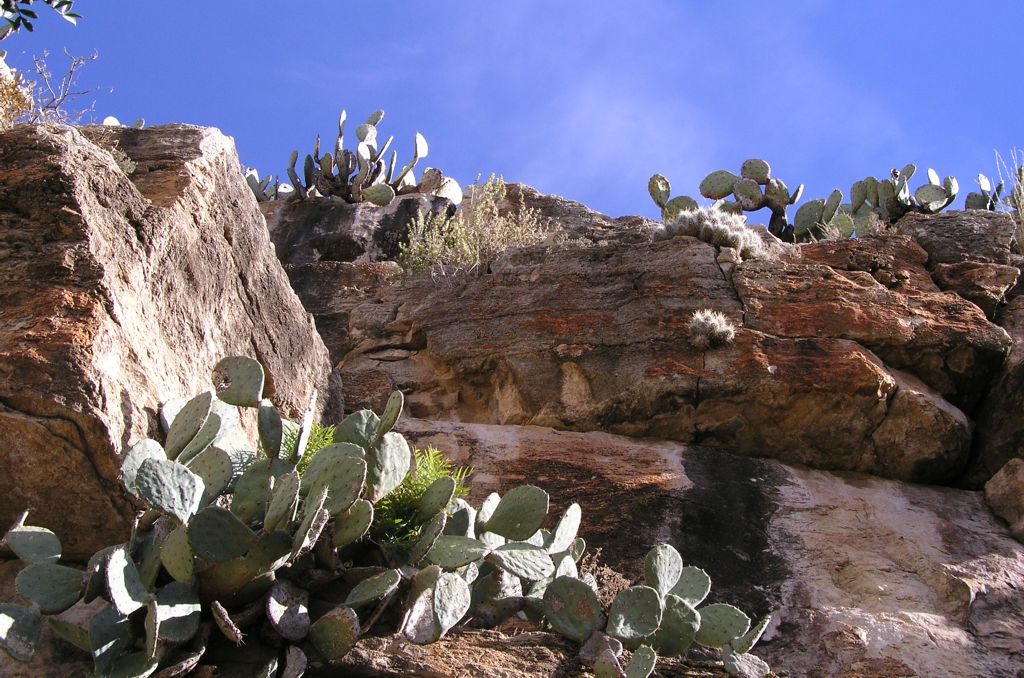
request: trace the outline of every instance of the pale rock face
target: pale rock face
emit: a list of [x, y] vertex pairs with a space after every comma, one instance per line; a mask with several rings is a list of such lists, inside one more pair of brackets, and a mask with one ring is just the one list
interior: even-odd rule
[[985, 498], [989, 506], [995, 514], [1007, 521], [1014, 536], [1024, 543], [1024, 459], [1014, 458], [1005, 464], [985, 485]]
[[492, 491], [504, 492], [521, 483], [537, 484], [551, 493], [555, 515], [570, 501], [579, 501], [583, 514], [581, 533], [590, 548], [602, 548], [604, 561], [630, 578], [639, 576], [645, 551], [660, 540], [672, 541], [687, 563], [704, 567], [713, 579], [711, 602], [730, 602], [752, 615], [775, 614], [775, 619], [754, 653], [790, 676], [822, 677], [859, 675], [898, 676], [1016, 676], [1024, 667], [1024, 602], [1018, 589], [1024, 578], [1024, 549], [986, 509], [980, 492], [904, 484], [857, 474], [835, 474], [670, 443], [647, 442], [600, 433], [573, 433], [540, 427], [464, 424], [405, 419], [399, 427], [416, 446], [436, 445], [457, 463], [474, 467], [472, 502], [478, 502]]
[[[268, 394], [293, 416], [301, 412], [314, 388], [330, 401], [327, 352], [276, 259], [256, 203], [240, 175], [233, 141], [214, 130], [186, 126], [168, 126], [143, 130], [22, 126], [0, 135], [0, 309], [0, 474], [9, 481], [0, 501], [0, 525], [8, 525], [24, 508], [35, 507], [31, 521], [56, 530], [70, 559], [85, 559], [98, 549], [124, 538], [133, 511], [118, 482], [119, 461], [127, 446], [147, 436], [157, 436], [156, 413], [161, 402], [209, 389], [213, 365], [224, 356], [241, 353], [259, 359], [268, 372]], [[129, 178], [105, 149], [116, 145], [138, 165]]]

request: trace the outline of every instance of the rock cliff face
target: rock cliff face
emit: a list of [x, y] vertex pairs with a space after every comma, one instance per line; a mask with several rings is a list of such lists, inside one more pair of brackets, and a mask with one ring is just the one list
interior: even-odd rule
[[[34, 506], [33, 522], [56, 529], [71, 558], [82, 558], [125, 537], [132, 512], [117, 481], [120, 456], [129, 444], [156, 432], [156, 410], [161, 402], [207, 389], [212, 366], [224, 355], [243, 354], [259, 358], [271, 376], [270, 393], [287, 409], [300, 412], [313, 388], [329, 392], [327, 352], [276, 259], [255, 201], [240, 176], [233, 142], [215, 130], [173, 125], [149, 130], [20, 127], [0, 135], [0, 476], [7, 479], [0, 505], [0, 524], [8, 526], [22, 509]], [[129, 178], [104, 148], [116, 146], [138, 165]]]
[[[288, 267], [294, 287], [314, 316], [343, 378], [349, 404], [379, 407], [391, 389], [401, 388], [417, 417], [501, 424], [534, 424], [579, 431], [595, 430], [727, 447], [730, 451], [834, 470], [856, 470], [914, 482], [952, 483], [961, 476], [970, 459], [973, 419], [1012, 342], [974, 303], [952, 292], [941, 292], [927, 269], [928, 255], [910, 236], [894, 235], [792, 248], [773, 259], [721, 264], [715, 247], [687, 236], [656, 243], [642, 237], [642, 224], [583, 248], [533, 247], [500, 256], [485, 275], [436, 281], [425, 275], [404, 277], [392, 262], [319, 262]], [[724, 312], [738, 327], [733, 345], [700, 352], [689, 345], [686, 326], [691, 313], [702, 307]], [[586, 235], [586, 217], [600, 226], [602, 218], [577, 205], [573, 229]], [[995, 220], [1000, 238], [1013, 225], [1006, 216]]]
[[[577, 204], [514, 185], [508, 195], [548, 215], [573, 241], [507, 252], [474, 276], [406, 276], [392, 260], [409, 216], [447, 206], [409, 196], [385, 212], [317, 200], [263, 205], [265, 222], [242, 179], [231, 142], [214, 130], [174, 125], [150, 130], [18, 128], [0, 138], [0, 472], [11, 480], [0, 506], [0, 524], [26, 505], [38, 508], [33, 521], [55, 528], [73, 559], [122, 538], [132, 510], [116, 485], [119, 455], [128, 443], [156, 432], [155, 411], [161, 401], [205, 389], [215, 360], [236, 352], [258, 357], [271, 377], [270, 396], [294, 416], [314, 388], [329, 395], [324, 420], [337, 422], [343, 390], [346, 408], [380, 407], [396, 387], [406, 393], [407, 413], [399, 427], [417, 446], [436, 445], [458, 464], [473, 465], [473, 500], [527, 482], [551, 492], [553, 516], [574, 500], [583, 507], [583, 535], [622, 582], [639, 577], [647, 548], [665, 540], [714, 578], [713, 599], [775, 618], [757, 651], [783, 675], [798, 677], [1024, 676], [1024, 555], [1019, 460], [989, 481], [988, 499], [1015, 531], [989, 511], [979, 487], [1024, 450], [1024, 311], [1010, 217], [976, 212], [908, 218], [886, 236], [773, 249], [774, 258], [739, 263], [733, 254], [687, 236], [652, 243], [651, 222], [635, 217], [612, 219]], [[345, 661], [346, 676], [579, 676], [574, 646], [550, 634], [461, 631], [425, 649], [390, 638], [366, 638]], [[734, 343], [702, 352], [690, 345], [687, 322], [700, 307], [721, 311], [738, 327]], [[0, 656], [0, 675], [67, 675], [79, 670], [82, 656], [51, 642], [31, 666], [13, 666]], [[659, 676], [717, 675], [678, 661], [660, 665]], [[105, 149], [116, 146], [138, 165], [128, 177]], [[0, 587], [9, 594], [10, 563], [0, 569]]]

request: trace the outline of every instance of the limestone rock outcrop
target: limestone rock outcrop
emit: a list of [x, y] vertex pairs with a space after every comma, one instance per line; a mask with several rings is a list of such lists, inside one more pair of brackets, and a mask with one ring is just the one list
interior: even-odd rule
[[[338, 410], [340, 395], [336, 380], [329, 380], [328, 354], [276, 258], [254, 198], [240, 175], [233, 142], [216, 130], [176, 125], [140, 130], [117, 128], [18, 127], [0, 135], [0, 475], [6, 481], [0, 505], [0, 525], [8, 526], [22, 509], [33, 506], [32, 522], [55, 529], [64, 545], [67, 558], [80, 559], [125, 537], [133, 511], [117, 481], [120, 457], [127, 445], [156, 432], [156, 410], [162, 401], [209, 389], [212, 366], [225, 355], [242, 354], [260, 359], [269, 374], [268, 395], [293, 415], [301, 412], [314, 388]], [[117, 148], [137, 165], [129, 178], [105, 148]]]
[[[974, 417], [1012, 342], [973, 302], [937, 286], [928, 268], [929, 254], [906, 234], [792, 247], [775, 258], [724, 264], [714, 247], [689, 236], [651, 243], [643, 224], [624, 225], [577, 204], [521, 189], [534, 207], [565, 223], [582, 245], [571, 247], [535, 246], [500, 255], [485, 274], [435, 280], [428, 275], [404, 276], [394, 262], [319, 262], [287, 267], [294, 287], [314, 317], [342, 377], [349, 405], [379, 407], [392, 389], [403, 389], [412, 412], [418, 417], [501, 424], [535, 424], [576, 431], [599, 431], [721, 446], [741, 454], [764, 456], [824, 469], [861, 471], [914, 482], [952, 483], [969, 463]], [[703, 307], [721, 311], [738, 326], [734, 344], [701, 352], [689, 345], [687, 323], [692, 312]]]

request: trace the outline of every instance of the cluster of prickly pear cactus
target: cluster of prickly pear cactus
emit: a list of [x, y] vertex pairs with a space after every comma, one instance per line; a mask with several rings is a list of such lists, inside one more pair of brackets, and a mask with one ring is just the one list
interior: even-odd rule
[[837, 237], [851, 237], [855, 230], [855, 223], [851, 213], [852, 205], [842, 204], [843, 194], [839, 189], [835, 189], [827, 199], [818, 199], [805, 202], [797, 211], [794, 220], [792, 235], [794, 240], [798, 242], [821, 237], [827, 234], [833, 234]]
[[1004, 182], [1000, 181], [993, 190], [991, 180], [984, 174], [978, 174], [977, 181], [979, 188], [979, 192], [972, 192], [967, 195], [965, 202], [965, 209], [978, 209], [982, 210], [995, 211], [1000, 202], [1000, 198], [1004, 187]]
[[[751, 627], [750, 617], [729, 604], [717, 603], [697, 607], [707, 598], [712, 582], [705, 571], [693, 566], [684, 566], [680, 555], [671, 545], [659, 544], [648, 553], [645, 562], [643, 583], [621, 590], [607, 611], [602, 608], [592, 587], [568, 573], [558, 576], [545, 587], [542, 609], [549, 625], [563, 635], [583, 643], [579, 658], [600, 678], [629, 677], [645, 678], [653, 671], [658, 655], [672, 657], [683, 656], [694, 643], [707, 648], [721, 650], [727, 671], [733, 675], [732, 667], [741, 662], [748, 671], [757, 666], [756, 671], [742, 675], [767, 675], [769, 669], [765, 663], [749, 653], [766, 629], [771, 619], [770, 615]], [[627, 666], [622, 667], [619, 661], [623, 648], [631, 650], [632, 656]]]
[[[769, 232], [781, 238], [788, 239], [791, 228], [786, 213], [787, 208], [798, 201], [803, 191], [803, 183], [792, 193], [781, 179], [771, 177], [771, 167], [766, 161], [759, 159], [749, 159], [742, 163], [739, 177], [726, 170], [719, 170], [709, 173], [700, 184], [699, 191], [704, 197], [717, 201], [717, 206], [722, 210], [737, 213], [756, 211], [768, 207], [771, 212], [768, 228]], [[733, 200], [727, 200], [732, 195]]]
[[267, 202], [279, 199], [289, 199], [295, 194], [295, 190], [290, 184], [283, 184], [278, 181], [276, 176], [268, 175], [261, 180], [258, 171], [252, 168], [248, 168], [244, 173], [246, 181], [252, 191], [258, 202]]
[[[341, 656], [359, 636], [367, 607], [387, 596], [408, 573], [393, 569], [343, 568], [341, 557], [369, 530], [374, 503], [398, 486], [410, 470], [412, 453], [404, 438], [391, 430], [403, 409], [401, 393], [393, 394], [381, 418], [368, 410], [354, 413], [341, 422], [333, 444], [320, 450], [300, 475], [296, 465], [304, 453], [314, 417], [315, 394], [300, 424], [294, 449], [284, 445], [286, 427], [297, 426], [285, 420], [263, 395], [265, 375], [258, 361], [232, 356], [219, 362], [213, 376], [220, 387], [189, 399], [166, 402], [160, 413], [166, 436], [163, 443], [147, 438], [130, 447], [122, 463], [122, 483], [130, 495], [143, 507], [127, 542], [97, 552], [83, 570], [59, 564], [61, 545], [51, 530], [24, 525], [24, 516], [6, 535], [5, 542], [28, 566], [16, 577], [17, 592], [30, 606], [0, 604], [0, 643], [16, 660], [31, 660], [46, 615], [58, 615], [79, 602], [106, 601], [85, 628], [54, 618], [48, 620], [55, 633], [93, 655], [98, 675], [148, 676], [161, 669], [163, 675], [183, 675], [202, 663], [207, 648], [217, 642], [241, 643], [250, 632], [287, 649], [262, 674], [300, 676], [308, 663], [326, 663]], [[314, 617], [310, 612], [311, 591], [327, 586], [351, 588], [344, 603]], [[238, 408], [254, 409], [258, 442], [250, 445], [241, 434]], [[440, 491], [433, 493], [431, 521], [446, 515], [447, 501]]]
[[861, 181], [855, 182], [851, 188], [851, 202], [849, 212], [858, 231], [861, 223], [873, 214], [882, 221], [893, 224], [909, 212], [936, 213], [949, 206], [957, 196], [959, 189], [957, 180], [950, 175], [941, 181], [933, 169], [927, 169], [928, 182], [911, 192], [909, 182], [916, 172], [916, 165], [908, 164], [902, 170], [892, 169], [888, 179], [879, 180], [874, 177], [868, 177]]
[[648, 190], [651, 197], [661, 210], [663, 220], [666, 224], [673, 221], [683, 212], [696, 210], [700, 207], [693, 198], [685, 195], [670, 198], [671, 190], [671, 185], [668, 179], [660, 174], [655, 174], [649, 179]]
[[[209, 670], [218, 645], [242, 644], [248, 638], [278, 651], [257, 675], [299, 678], [308, 668], [331, 667], [394, 606], [405, 607], [398, 630], [412, 643], [434, 643], [467, 618], [489, 627], [517, 614], [587, 645], [581, 656], [601, 676], [648, 676], [659, 653], [674, 656], [684, 653], [692, 642], [725, 650], [724, 660], [748, 652], [767, 622], [750, 631], [747, 617], [727, 604], [698, 608], [711, 582], [698, 568], [684, 568], [676, 550], [662, 544], [648, 555], [645, 584], [622, 591], [609, 610], [601, 609], [594, 578], [577, 570], [586, 545], [578, 535], [581, 507], [572, 503], [550, 529], [542, 529], [550, 507], [547, 493], [531, 484], [488, 496], [478, 508], [455, 496], [457, 481], [452, 476], [437, 477], [418, 498], [418, 536], [407, 544], [376, 544], [369, 536], [377, 504], [403, 483], [415, 459], [404, 437], [392, 430], [404, 409], [401, 392], [393, 393], [380, 417], [368, 409], [352, 413], [337, 426], [333, 442], [303, 461], [313, 425], [316, 393], [298, 425], [286, 420], [263, 394], [266, 377], [258, 361], [238, 356], [223, 359], [213, 371], [217, 389], [163, 405], [160, 415], [165, 441], [145, 439], [130, 447], [122, 463], [122, 485], [142, 508], [127, 541], [98, 551], [83, 569], [60, 564], [61, 544], [54, 532], [17, 521], [3, 541], [27, 565], [16, 578], [17, 593], [28, 605], [0, 603], [0, 645], [16, 660], [31, 660], [45, 619], [55, 634], [92, 655], [98, 676], [175, 676]], [[56, 617], [80, 602], [93, 604], [91, 619], [83, 626]], [[258, 439], [250, 443], [242, 433], [238, 408], [251, 409]], [[624, 675], [618, 661], [623, 645], [635, 651]]]
[[257, 174], [247, 180], [258, 200], [293, 198], [302, 199], [315, 196], [330, 197], [349, 203], [367, 202], [381, 206], [389, 205], [396, 196], [411, 193], [423, 193], [447, 198], [457, 205], [462, 200], [462, 190], [458, 182], [433, 168], [427, 168], [417, 183], [414, 168], [428, 153], [428, 145], [423, 135], [417, 132], [414, 139], [413, 159], [402, 167], [397, 167], [397, 151], [392, 151], [390, 157], [385, 157], [393, 141], [393, 135], [379, 145], [377, 126], [385, 115], [382, 110], [374, 111], [365, 122], [356, 128], [357, 147], [355, 153], [344, 148], [344, 130], [347, 114], [343, 109], [339, 117], [338, 132], [334, 150], [320, 155], [320, 136], [316, 138], [313, 153], [304, 158], [302, 180], [296, 168], [299, 151], [292, 151], [289, 162], [288, 175], [292, 184], [284, 184], [268, 193], [269, 180], [260, 181]]

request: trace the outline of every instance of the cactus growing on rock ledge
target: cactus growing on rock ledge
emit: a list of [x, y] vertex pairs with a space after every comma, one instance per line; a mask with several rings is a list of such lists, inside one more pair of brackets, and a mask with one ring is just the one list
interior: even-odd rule
[[378, 144], [378, 125], [384, 116], [384, 110], [377, 110], [362, 124], [356, 127], [357, 148], [355, 152], [345, 149], [343, 143], [347, 113], [343, 109], [339, 117], [338, 130], [334, 151], [320, 155], [320, 136], [316, 137], [312, 154], [306, 155], [302, 168], [303, 176], [301, 180], [296, 167], [299, 155], [297, 150], [291, 153], [287, 170], [291, 185], [275, 183], [269, 193], [270, 176], [260, 182], [258, 173], [253, 170], [246, 172], [246, 178], [256, 197], [260, 202], [280, 198], [330, 197], [348, 203], [368, 202], [380, 206], [389, 205], [396, 196], [411, 193], [423, 193], [446, 198], [457, 204], [462, 200], [462, 191], [458, 182], [433, 168], [424, 170], [421, 180], [416, 182], [414, 170], [419, 162], [428, 155], [428, 145], [423, 135], [417, 132], [414, 138], [414, 151], [411, 161], [397, 169], [397, 151], [392, 151], [389, 158], [385, 158], [394, 138], [390, 137], [382, 144]]
[[[404, 437], [392, 430], [404, 409], [402, 393], [394, 392], [381, 416], [365, 409], [351, 414], [338, 425], [333, 441], [302, 466], [313, 426], [315, 393], [298, 427], [283, 419], [263, 393], [266, 377], [258, 361], [229, 356], [214, 369], [217, 390], [165, 404], [160, 414], [166, 440], [143, 439], [128, 450], [122, 464], [122, 485], [142, 507], [127, 542], [100, 550], [83, 569], [59, 564], [62, 543], [52, 531], [17, 520], [3, 541], [26, 565], [16, 579], [17, 592], [30, 605], [0, 604], [0, 644], [15, 660], [30, 661], [40, 637], [44, 617], [62, 613], [80, 602], [104, 601], [85, 627], [49, 616], [52, 632], [93, 656], [97, 676], [181, 676], [210, 661], [217, 645], [264, 644], [268, 654], [258, 675], [299, 677], [308, 668], [331, 667], [394, 605], [405, 606], [398, 631], [414, 644], [436, 642], [469, 617], [478, 625], [494, 625], [518, 613], [578, 641], [609, 645], [591, 662], [585, 646], [580, 658], [604, 676], [617, 669], [622, 645], [635, 650], [628, 675], [650, 675], [658, 652], [673, 656], [684, 653], [692, 642], [722, 650], [725, 663], [749, 650], [766, 624], [749, 631], [748, 617], [726, 604], [697, 608], [711, 586], [708, 576], [696, 568], [684, 568], [679, 554], [668, 545], [657, 546], [647, 558], [645, 585], [624, 590], [606, 612], [597, 601], [595, 581], [577, 570], [586, 545], [577, 535], [582, 511], [572, 503], [551, 529], [541, 529], [550, 508], [547, 492], [529, 484], [487, 497], [478, 508], [455, 496], [457, 478], [439, 476], [418, 496], [413, 538], [384, 545], [373, 541], [375, 510], [411, 473], [412, 453]], [[254, 410], [258, 440], [239, 442], [237, 407]], [[298, 428], [292, 445], [286, 430]]]

